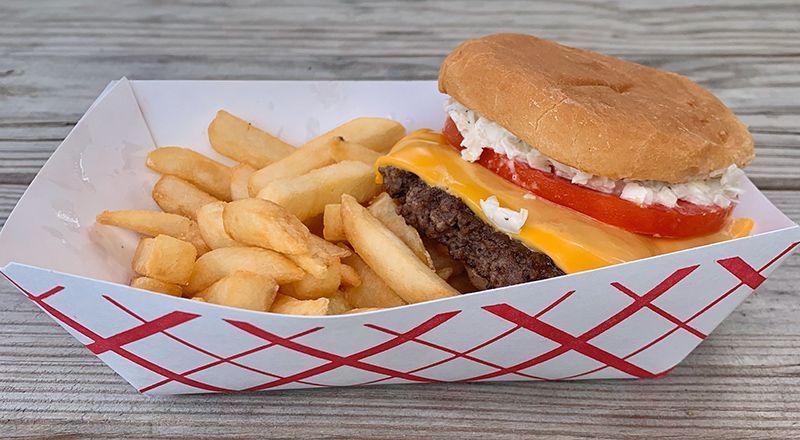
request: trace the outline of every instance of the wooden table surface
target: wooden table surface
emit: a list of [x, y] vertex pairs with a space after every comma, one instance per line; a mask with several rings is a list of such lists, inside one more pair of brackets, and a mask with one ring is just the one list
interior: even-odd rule
[[[434, 79], [442, 57], [462, 39], [493, 32], [512, 31], [531, 33], [687, 75], [715, 92], [748, 124], [755, 137], [758, 157], [747, 172], [778, 206], [796, 221], [800, 220], [800, 4], [796, 1], [556, 1], [544, 3], [505, 1], [398, 2], [297, 0], [267, 5], [260, 2], [206, 1], [192, 6], [189, 1], [147, 1], [3, 0], [0, 4], [0, 226], [33, 176], [106, 84], [124, 75], [134, 79]], [[258, 394], [169, 397], [143, 397], [5, 282], [0, 282], [0, 438], [93, 438], [338, 437], [514, 438], [538, 435], [547, 438], [800, 438], [800, 256], [795, 254], [670, 375], [659, 380], [531, 383], [412, 385], [275, 392]]]

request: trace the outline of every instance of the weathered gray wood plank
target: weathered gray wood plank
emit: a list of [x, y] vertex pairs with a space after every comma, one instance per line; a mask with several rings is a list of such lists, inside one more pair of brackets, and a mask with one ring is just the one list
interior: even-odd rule
[[47, 2], [47, 8], [31, 9], [29, 1], [4, 2], [5, 27], [0, 28], [0, 97], [6, 105], [0, 106], [0, 183], [26, 183], [108, 81], [125, 75], [139, 79], [434, 79], [442, 57], [459, 41], [480, 34], [499, 31], [530, 32], [579, 46], [599, 50], [687, 75], [712, 89], [752, 127], [760, 153], [749, 174], [764, 188], [800, 188], [797, 120], [800, 116], [800, 52], [796, 43], [800, 38], [800, 7], [793, 1], [762, 3], [721, 1], [708, 3], [677, 2], [668, 6], [656, 6], [648, 2], [477, 2], [473, 1], [400, 3], [324, 2], [324, 13], [317, 15], [323, 3], [307, 1], [264, 4], [258, 2], [230, 5], [210, 3], [189, 6], [179, 1], [154, 7], [136, 7], [136, 2], [106, 2], [85, 7], [83, 1]]
[[[743, 305], [682, 364], [664, 379], [632, 382], [514, 383], [349, 388], [226, 396], [146, 397], [135, 393], [127, 384], [6, 283], [0, 281], [0, 321], [3, 325], [0, 349], [0, 411], [5, 436], [48, 436], [57, 433], [91, 436], [95, 438], [132, 438], [144, 436], [212, 438], [224, 435], [251, 437], [266, 433], [277, 438], [326, 437], [353, 438], [365, 437], [512, 438], [537, 435], [552, 438], [638, 438], [642, 436], [708, 438], [791, 438], [797, 434], [800, 417], [800, 323], [797, 319], [800, 314], [800, 255], [794, 255]], [[800, 221], [800, 191], [767, 191], [768, 197], [796, 221]], [[0, 219], [5, 218], [24, 187], [20, 185], [0, 185]]]

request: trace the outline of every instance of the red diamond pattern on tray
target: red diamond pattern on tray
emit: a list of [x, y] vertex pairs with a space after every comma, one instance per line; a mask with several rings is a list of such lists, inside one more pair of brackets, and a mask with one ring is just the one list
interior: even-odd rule
[[[322, 386], [384, 383], [534, 379], [568, 379], [600, 377], [659, 377], [668, 372], [674, 364], [664, 365], [662, 358], [681, 358], [706, 336], [702, 319], [718, 320], [725, 315], [717, 310], [727, 306], [727, 299], [761, 284], [773, 263], [795, 248], [796, 242], [757, 270], [739, 256], [716, 260], [717, 267], [723, 268], [735, 285], [731, 287], [720, 285], [724, 291], [689, 316], [677, 317], [655, 301], [670, 294], [671, 289], [692, 276], [699, 266], [695, 265], [679, 268], [643, 290], [640, 282], [634, 290], [619, 280], [608, 284], [623, 301], [603, 319], [580, 331], [560, 329], [554, 316], [568, 305], [576, 291], [552, 292], [549, 304], [543, 304], [538, 311], [527, 312], [508, 303], [486, 305], [478, 309], [445, 311], [426, 318], [420, 309], [419, 321], [392, 325], [364, 322], [361, 332], [366, 336], [357, 340], [367, 344], [360, 348], [321, 349], [325, 328], [316, 325], [287, 335], [242, 320], [222, 319], [230, 326], [226, 333], [247, 336], [246, 349], [226, 350], [219, 346], [203, 345], [203, 338], [193, 338], [189, 327], [201, 328], [203, 320], [218, 319], [178, 310], [162, 312], [153, 311], [142, 317], [108, 294], [102, 296], [124, 325], [113, 332], [100, 333], [65, 310], [69, 301], [54, 300], [65, 292], [65, 287], [57, 286], [35, 295], [11, 281], [33, 301], [82, 340], [92, 352], [106, 359], [131, 362], [150, 377], [161, 377], [139, 390], [224, 392]], [[450, 347], [446, 338], [430, 336], [445, 334], [453, 328], [464, 328], [463, 319], [493, 322], [488, 328], [495, 336], [475, 338], [470, 346]], [[657, 322], [652, 332], [629, 344], [629, 353], [604, 348], [616, 332], [626, 333], [625, 327], [643, 319]], [[270, 350], [297, 355], [297, 359], [279, 366], [271, 364]], [[166, 362], [166, 357], [181, 351], [192, 354], [187, 365]], [[219, 378], [245, 374], [246, 380], [227, 381]], [[520, 349], [512, 356], [502, 356], [502, 351]], [[537, 350], [524, 350], [526, 342]]]

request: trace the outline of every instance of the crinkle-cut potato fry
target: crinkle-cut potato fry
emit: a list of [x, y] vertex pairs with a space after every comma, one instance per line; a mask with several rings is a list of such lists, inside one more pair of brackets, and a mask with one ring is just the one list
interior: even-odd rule
[[388, 229], [353, 197], [346, 194], [342, 196], [342, 218], [348, 241], [363, 260], [402, 298], [407, 302], [414, 303], [458, 295], [459, 293], [443, 280], [415, 255], [413, 251], [399, 238]]
[[329, 301], [327, 315], [338, 315], [346, 313], [353, 308], [347, 301], [342, 291], [338, 291], [332, 295], [328, 297]]
[[232, 200], [238, 200], [245, 199], [250, 197], [248, 185], [250, 176], [256, 171], [256, 169], [247, 164], [238, 164], [231, 169], [231, 196]]
[[229, 247], [212, 250], [200, 257], [195, 263], [188, 285], [184, 290], [189, 293], [195, 293], [205, 289], [215, 282], [236, 271], [246, 271], [260, 274], [273, 278], [280, 284], [290, 283], [302, 279], [305, 272], [284, 256], [276, 252], [254, 247]]
[[251, 198], [231, 202], [225, 205], [223, 215], [225, 231], [236, 241], [250, 245], [272, 250], [285, 254], [295, 255], [308, 253], [310, 249], [309, 243], [311, 235], [308, 229], [300, 220], [278, 204], [267, 200]]
[[349, 257], [343, 259], [342, 262], [355, 270], [361, 281], [357, 286], [347, 287], [344, 290], [345, 297], [349, 304], [357, 308], [387, 308], [401, 306], [407, 303], [397, 295], [358, 255], [354, 254]]
[[227, 232], [224, 224], [223, 215], [226, 203], [221, 201], [206, 204], [197, 211], [197, 221], [202, 237], [211, 249], [215, 249], [229, 247], [242, 247], [247, 245], [233, 239]]
[[203, 191], [192, 184], [182, 179], [173, 176], [165, 175], [155, 184], [152, 193], [153, 199], [162, 210], [168, 213], [182, 215], [191, 219], [196, 220], [197, 216], [197, 211], [203, 206], [220, 200]]
[[258, 170], [251, 175], [248, 182], [250, 194], [256, 194], [272, 182], [283, 179], [297, 177], [316, 169], [335, 163], [329, 152], [329, 142], [310, 149], [302, 148], [298, 148], [290, 155], [272, 164], [266, 166]]
[[375, 176], [373, 168], [360, 162], [344, 161], [318, 169], [312, 171], [304, 175], [272, 182], [259, 192], [258, 198], [270, 200], [282, 206], [302, 220], [324, 213], [325, 205], [336, 203], [343, 194], [348, 194], [355, 197], [360, 203], [369, 200], [379, 193], [381, 187], [375, 183]]
[[196, 222], [184, 216], [157, 211], [137, 210], [121, 210], [119, 211], [104, 211], [96, 216], [96, 221], [101, 224], [123, 228], [152, 237], [163, 234], [192, 243], [197, 250], [198, 256], [210, 250], [200, 234], [199, 227]]
[[312, 170], [332, 164], [334, 161], [330, 151], [331, 143], [336, 137], [342, 137], [350, 142], [359, 144], [369, 149], [380, 152], [387, 151], [405, 135], [405, 128], [399, 123], [389, 119], [364, 117], [351, 120], [307, 142], [290, 155], [284, 159], [261, 169], [252, 175], [250, 181], [250, 194], [257, 194], [271, 182], [276, 180], [298, 176], [307, 173]]
[[206, 302], [249, 310], [266, 311], [271, 307], [278, 290], [278, 285], [271, 277], [247, 271], [236, 271], [221, 279], [199, 293], [198, 296], [203, 298]]
[[319, 277], [307, 273], [301, 280], [281, 286], [281, 292], [297, 299], [316, 299], [322, 297], [329, 297], [336, 293], [341, 283], [341, 271], [342, 265], [338, 259], [332, 259], [324, 273]]
[[341, 220], [341, 206], [338, 202], [334, 204], [329, 204], [325, 206], [323, 216], [323, 236], [326, 240], [335, 241], [342, 241], [346, 240], [343, 227]]
[[293, 146], [240, 118], [224, 110], [219, 110], [208, 128], [208, 137], [213, 149], [222, 155], [237, 161], [245, 163], [258, 170], [271, 163], [279, 160], [289, 155], [295, 150]]
[[146, 163], [148, 167], [162, 174], [175, 176], [191, 182], [199, 188], [215, 197], [225, 201], [231, 201], [231, 172], [230, 168], [191, 149], [179, 147], [162, 147], [151, 151], [148, 155]]
[[382, 156], [382, 154], [354, 142], [351, 142], [341, 137], [335, 137], [330, 146], [330, 151], [331, 155], [335, 161], [339, 162], [347, 160], [359, 161], [371, 166], [374, 166], [378, 158]]
[[377, 196], [368, 207], [369, 212], [382, 223], [408, 246], [421, 261], [426, 264], [429, 268], [434, 269], [434, 265], [431, 256], [428, 252], [420, 235], [416, 229], [406, 223], [405, 219], [401, 215], [397, 214], [396, 206], [392, 198], [385, 192]]
[[363, 313], [380, 310], [383, 308], [373, 307], [364, 307], [362, 308], [354, 308], [345, 312], [344, 314], [354, 314]]
[[341, 282], [342, 286], [347, 287], [357, 287], [361, 285], [362, 281], [357, 271], [352, 267], [343, 263], [341, 266]]
[[273, 313], [310, 316], [318, 316], [327, 315], [330, 301], [328, 298], [321, 298], [313, 300], [299, 300], [289, 296], [278, 293], [269, 311]]
[[153, 278], [145, 277], [136, 277], [131, 280], [130, 285], [132, 287], [173, 296], [180, 297], [182, 296], [182, 289], [179, 285], [165, 282]]
[[192, 273], [197, 253], [195, 247], [190, 243], [165, 235], [159, 235], [154, 238], [145, 238], [141, 239], [136, 249], [132, 263], [133, 270], [138, 274], [165, 282], [181, 285], [187, 284]]

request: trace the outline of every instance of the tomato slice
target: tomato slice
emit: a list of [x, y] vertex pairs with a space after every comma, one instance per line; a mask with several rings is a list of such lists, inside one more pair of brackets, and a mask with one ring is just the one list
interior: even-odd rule
[[[673, 208], [657, 205], [643, 206], [621, 198], [616, 195], [601, 192], [575, 184], [568, 180], [551, 173], [533, 168], [528, 165], [486, 148], [477, 162], [486, 168], [538, 196], [580, 212], [608, 224], [613, 225], [638, 234], [672, 238], [683, 238], [708, 234], [721, 230], [732, 212], [732, 206], [725, 208], [717, 206], [703, 206], [681, 201]], [[460, 149], [463, 138], [452, 119], [448, 118], [442, 132], [451, 145]]]

